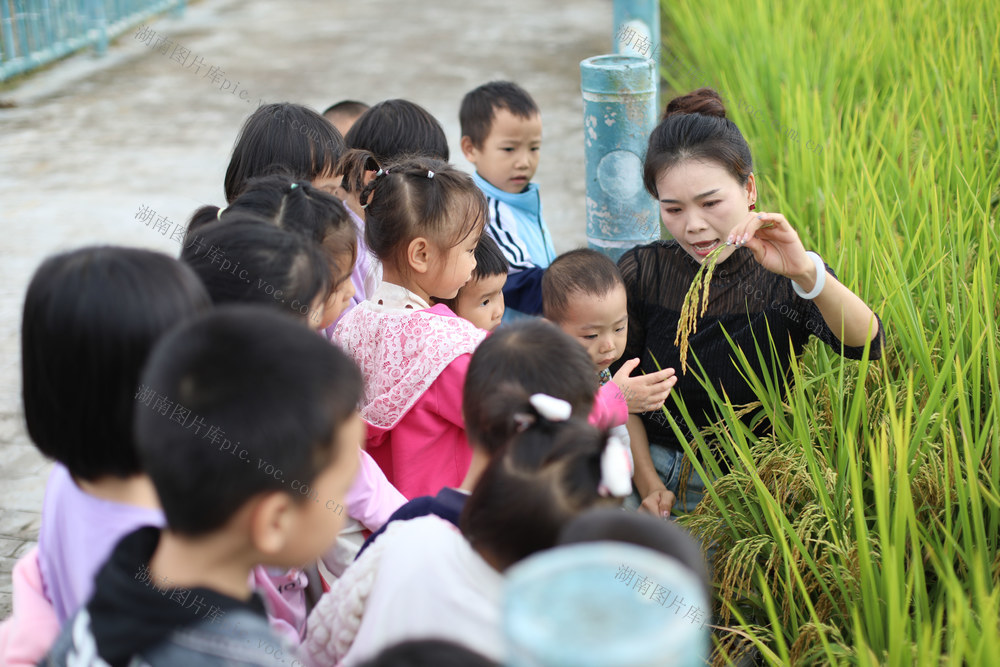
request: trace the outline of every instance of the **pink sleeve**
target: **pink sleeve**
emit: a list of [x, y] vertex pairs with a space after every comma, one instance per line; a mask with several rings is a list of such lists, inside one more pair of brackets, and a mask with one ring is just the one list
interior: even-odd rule
[[42, 660], [58, 636], [60, 629], [54, 608], [44, 596], [36, 546], [15, 563], [12, 574], [12, 587], [13, 615], [0, 626], [0, 664], [13, 666], [34, 665]]
[[406, 498], [390, 483], [381, 469], [368, 453], [359, 449], [360, 459], [360, 467], [354, 483], [348, 493], [345, 502], [347, 507], [348, 515], [361, 523], [369, 530], [374, 532], [381, 528], [395, 511], [406, 502]]
[[462, 411], [463, 391], [465, 380], [472, 355], [467, 353], [455, 358], [441, 373], [428, 390], [428, 394], [432, 391], [436, 400], [438, 414], [464, 431], [465, 427]]
[[467, 441], [462, 413], [462, 390], [471, 355], [467, 353], [454, 358], [424, 391], [403, 418], [393, 427], [384, 429], [368, 424], [366, 440], [366, 449], [394, 487], [407, 499], [435, 494], [445, 486], [456, 487], [461, 483], [467, 472], [472, 456], [472, 451]]
[[609, 381], [600, 388], [595, 399], [594, 407], [588, 419], [591, 424], [599, 428], [609, 429], [626, 423], [628, 416], [627, 404], [622, 393], [614, 381]]
[[252, 570], [250, 580], [251, 587], [263, 597], [266, 605], [269, 624], [273, 632], [294, 646], [299, 646], [305, 631], [306, 611], [305, 589], [308, 583], [305, 575], [301, 570], [291, 569], [281, 574], [271, 574], [265, 566], [259, 565]]

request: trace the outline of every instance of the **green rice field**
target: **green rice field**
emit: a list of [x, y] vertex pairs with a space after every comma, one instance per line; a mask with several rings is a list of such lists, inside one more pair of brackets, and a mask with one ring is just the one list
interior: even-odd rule
[[[754, 648], [769, 665], [1000, 665], [1000, 228], [996, 222], [1000, 203], [1000, 3], [981, 1], [847, 0], [842, 2], [721, 0], [711, 3], [662, 1], [664, 99], [706, 85], [716, 88], [753, 149], [761, 209], [782, 212], [796, 228], [807, 249], [815, 249], [882, 318], [887, 338], [881, 361], [848, 361], [813, 341], [794, 370], [795, 384], [783, 401], [778, 377], [755, 378], [759, 403], [734, 407], [718, 396], [719, 421], [689, 444], [701, 454], [700, 473], [711, 478], [722, 473], [708, 446], [722, 451], [732, 470], [716, 480], [698, 510], [680, 521], [709, 542], [716, 589], [713, 664], [728, 664]], [[774, 436], [756, 441], [734, 416], [746, 410], [771, 418]], [[683, 406], [671, 400], [672, 414], [684, 416]]]

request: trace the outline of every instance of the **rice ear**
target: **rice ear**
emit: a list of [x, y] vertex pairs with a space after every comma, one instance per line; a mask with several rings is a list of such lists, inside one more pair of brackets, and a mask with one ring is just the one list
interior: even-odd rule
[[[697, 319], [704, 315], [707, 309], [709, 286], [718, 258], [728, 246], [720, 245], [708, 254], [695, 275], [683, 302], [674, 343], [680, 348], [680, 357], [682, 373], [686, 373], [686, 363], [689, 336], [697, 331]], [[699, 308], [699, 297], [701, 302]]]

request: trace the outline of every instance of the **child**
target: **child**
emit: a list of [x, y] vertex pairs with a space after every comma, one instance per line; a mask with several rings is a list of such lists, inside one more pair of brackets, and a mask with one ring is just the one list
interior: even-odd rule
[[[638, 363], [638, 358], [624, 365], [612, 379], [609, 366], [620, 358], [625, 348], [628, 330], [628, 314], [625, 287], [616, 265], [602, 253], [589, 249], [578, 249], [560, 255], [549, 267], [542, 280], [542, 288], [545, 317], [582, 344], [588, 353], [602, 385], [611, 388], [628, 403], [630, 413], [649, 408], [650, 404], [658, 404], [654, 409], [659, 409], [676, 380], [672, 368], [631, 379], [628, 374]], [[613, 424], [612, 433], [628, 445], [630, 441], [625, 420]], [[650, 397], [648, 391], [659, 392]]]
[[[277, 228], [259, 218], [248, 217], [250, 213], [276, 215], [275, 224], [304, 227], [312, 220], [319, 225], [325, 216], [319, 214], [329, 207], [343, 211], [342, 205], [330, 196], [304, 185], [284, 192], [278, 213], [272, 211], [275, 200], [273, 188], [249, 189], [225, 210], [221, 220], [189, 231], [190, 236], [201, 241], [200, 246], [191, 241], [181, 255], [203, 279], [215, 303], [256, 303], [291, 314], [318, 331], [338, 316], [343, 303], [327, 297], [322, 286], [330, 279], [329, 264], [323, 257], [317, 244], [299, 234]], [[406, 500], [391, 484], [368, 453], [357, 447], [361, 472], [346, 499], [350, 530], [378, 530]], [[307, 609], [306, 590], [310, 580], [299, 569], [280, 573], [272, 569], [265, 573], [256, 572], [256, 585], [270, 600], [273, 627], [291, 642], [299, 641], [304, 630]], [[352, 560], [363, 542], [359, 536], [338, 541], [336, 552], [323, 559], [328, 569], [336, 575]], [[349, 233], [344, 242], [353, 240], [353, 233]]]
[[508, 267], [504, 257], [493, 239], [484, 234], [480, 239], [475, 252], [476, 266], [468, 283], [460, 289], [458, 295], [452, 299], [435, 299], [435, 303], [444, 303], [458, 316], [487, 331], [492, 332], [500, 325], [504, 310], [503, 288], [507, 277]]
[[307, 323], [312, 328], [318, 330], [323, 323], [326, 304], [333, 292], [331, 285], [332, 280], [327, 259], [318, 245], [298, 234], [277, 228], [261, 218], [234, 215], [226, 221], [218, 221], [198, 228], [188, 236], [180, 257], [202, 280], [214, 303], [256, 303], [281, 310]]
[[447, 162], [449, 158], [449, 150], [446, 136], [439, 122], [423, 107], [404, 99], [391, 99], [376, 104], [363, 114], [345, 135], [346, 148], [366, 150], [371, 153], [382, 167], [405, 156], [412, 157], [423, 156]]
[[326, 328], [347, 309], [354, 295], [354, 287], [351, 278], [357, 254], [357, 229], [343, 203], [335, 197], [304, 182], [295, 182], [285, 175], [274, 175], [252, 179], [238, 198], [224, 210], [210, 205], [196, 211], [188, 227], [188, 239], [199, 227], [217, 220], [227, 222], [238, 218], [257, 217], [264, 218], [275, 226], [301, 235], [320, 246], [327, 257], [333, 288], [324, 305], [318, 328]]
[[[582, 348], [551, 323], [533, 318], [505, 326], [484, 340], [472, 355], [462, 394], [463, 415], [469, 442], [472, 448], [472, 460], [465, 478], [458, 488], [445, 487], [435, 495], [416, 498], [401, 507], [390, 517], [389, 522], [434, 514], [458, 526], [459, 516], [470, 493], [487, 465], [514, 436], [508, 414], [499, 411], [493, 399], [497, 387], [504, 385], [518, 386], [530, 393], [543, 393], [568, 401], [576, 414], [588, 414], [593, 408], [596, 389], [590, 360]], [[359, 553], [358, 557], [388, 528], [388, 523], [370, 536]]]
[[562, 531], [559, 540], [560, 545], [589, 542], [600, 542], [615, 541], [628, 543], [654, 550], [675, 559], [691, 571], [700, 584], [705, 599], [711, 599], [711, 585], [706, 561], [700, 543], [674, 522], [666, 521], [646, 513], [618, 511], [604, 508], [597, 508], [583, 513], [568, 523]]
[[320, 601], [310, 618], [305, 648], [317, 664], [342, 664], [349, 667], [402, 639], [438, 638], [454, 641], [502, 663], [504, 656], [499, 625], [503, 572], [523, 558], [555, 545], [562, 525], [583, 510], [597, 505], [620, 506], [620, 497], [629, 493], [628, 477], [611, 462], [622, 456], [621, 445], [580, 418], [572, 418], [573, 408], [568, 402], [543, 394], [528, 395], [522, 388], [506, 384], [495, 390], [489, 407], [505, 417], [507, 432], [515, 434], [505, 448], [487, 465], [462, 511], [459, 532], [452, 524], [433, 515], [392, 523], [380, 540], [349, 568], [342, 579]]
[[[124, 537], [97, 576], [94, 598], [69, 622], [48, 657], [49, 665], [75, 664], [86, 655], [89, 663], [172, 665], [231, 662], [269, 664], [288, 651], [269, 628], [262, 603], [249, 587], [248, 577], [257, 563], [288, 567], [316, 558], [333, 539], [343, 520], [328, 508], [342, 501], [358, 469], [353, 450], [364, 429], [356, 411], [362, 381], [355, 367], [334, 347], [285, 316], [257, 307], [235, 306], [217, 310], [173, 330], [155, 349], [141, 379], [140, 392], [175, 405], [170, 417], [141, 400], [135, 416], [135, 432], [143, 464], [152, 479], [166, 515], [167, 529], [143, 528]], [[312, 489], [316, 502], [296, 490], [297, 486]]]
[[361, 667], [499, 667], [497, 663], [473, 651], [452, 642], [432, 639], [401, 642], [384, 650], [375, 657], [365, 662]]
[[366, 104], [362, 102], [351, 100], [344, 100], [330, 106], [323, 112], [323, 116], [339, 131], [342, 136], [346, 136], [349, 130], [353, 125], [370, 107]]
[[483, 196], [468, 176], [438, 160], [414, 159], [388, 168], [365, 187], [360, 200], [367, 206], [366, 243], [383, 265], [384, 281], [366, 301], [347, 313], [337, 326], [334, 336], [360, 367], [366, 383], [360, 411], [368, 426], [367, 449], [394, 486], [407, 498], [435, 493], [444, 486], [458, 486], [467, 472], [471, 458], [461, 414], [461, 393], [471, 353], [487, 333], [453, 314], [445, 305], [430, 307], [430, 298], [452, 299], [468, 281], [475, 266], [475, 249], [483, 230], [485, 215]]
[[364, 114], [345, 136], [349, 150], [344, 154], [336, 170], [337, 175], [341, 180], [337, 194], [353, 214], [358, 230], [358, 261], [352, 278], [356, 291], [353, 307], [371, 295], [381, 281], [381, 266], [365, 243], [364, 225], [365, 213], [360, 201], [361, 190], [371, 182], [378, 170], [392, 162], [409, 156], [424, 156], [447, 161], [449, 153], [446, 137], [438, 121], [428, 112], [417, 104], [401, 99], [394, 99], [378, 103]]
[[261, 106], [248, 117], [237, 138], [225, 177], [225, 194], [227, 203], [232, 203], [243, 191], [252, 178], [274, 174], [276, 169], [288, 173], [292, 180], [311, 182], [314, 187], [334, 194], [340, 180], [333, 172], [344, 150], [344, 138], [325, 118], [309, 108], [294, 103], [275, 103]]
[[153, 485], [142, 471], [131, 428], [135, 389], [142, 368], [156, 340], [171, 327], [209, 308], [211, 303], [195, 273], [175, 259], [145, 250], [109, 247], [90, 247], [50, 257], [37, 269], [28, 288], [24, 306], [22, 332], [22, 372], [24, 411], [29, 435], [42, 453], [56, 460], [46, 486], [37, 556], [33, 552], [20, 570], [36, 585], [22, 588], [23, 579], [15, 577], [14, 586], [34, 595], [36, 616], [28, 619], [13, 618], [4, 659], [11, 659], [21, 639], [33, 639], [32, 652], [21, 655], [31, 665], [43, 656], [63, 623], [90, 597], [96, 572], [121, 537], [139, 527], [164, 525]]
[[544, 270], [555, 257], [550, 233], [542, 218], [538, 186], [531, 182], [537, 168], [541, 143], [542, 125], [539, 109], [528, 93], [514, 83], [498, 81], [485, 84], [465, 95], [460, 108], [461, 146], [464, 155], [476, 168], [475, 181], [487, 197], [489, 216], [488, 230], [503, 252], [510, 267], [504, 294], [508, 314], [506, 320], [517, 319], [517, 312], [535, 315], [542, 313], [541, 281]]

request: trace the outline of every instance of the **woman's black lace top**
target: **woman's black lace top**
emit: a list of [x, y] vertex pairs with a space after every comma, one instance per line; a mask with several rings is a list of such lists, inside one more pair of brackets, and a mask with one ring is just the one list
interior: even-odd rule
[[[688, 371], [682, 375], [678, 347], [674, 344], [681, 307], [699, 264], [674, 241], [659, 241], [629, 250], [618, 260], [628, 296], [629, 327], [626, 349], [615, 370], [626, 360], [639, 357], [642, 371], [653, 372], [660, 368], [674, 367], [679, 379], [673, 391], [679, 393], [699, 429], [713, 421], [710, 397], [694, 375], [699, 371], [695, 357], [703, 365], [707, 378], [737, 406], [758, 400], [742, 374], [722, 327], [745, 354], [758, 377], [764, 377], [754, 342], [759, 346], [772, 378], [788, 377], [791, 354], [799, 355], [812, 334], [849, 359], [861, 359], [863, 347], [843, 347], [812, 301], [802, 299], [793, 291], [790, 280], [768, 271], [757, 262], [749, 248], [738, 248], [728, 259], [717, 265], [711, 281], [706, 314], [698, 320], [697, 332], [689, 336]], [[675, 449], [682, 449], [661, 411], [642, 414], [650, 442]], [[883, 336], [879, 320], [879, 335], [871, 344], [869, 357], [874, 360], [881, 356]], [[774, 342], [774, 353], [769, 343], [768, 327]], [[679, 415], [674, 415], [679, 424], [683, 422]], [[674, 401], [668, 398], [668, 410]]]

